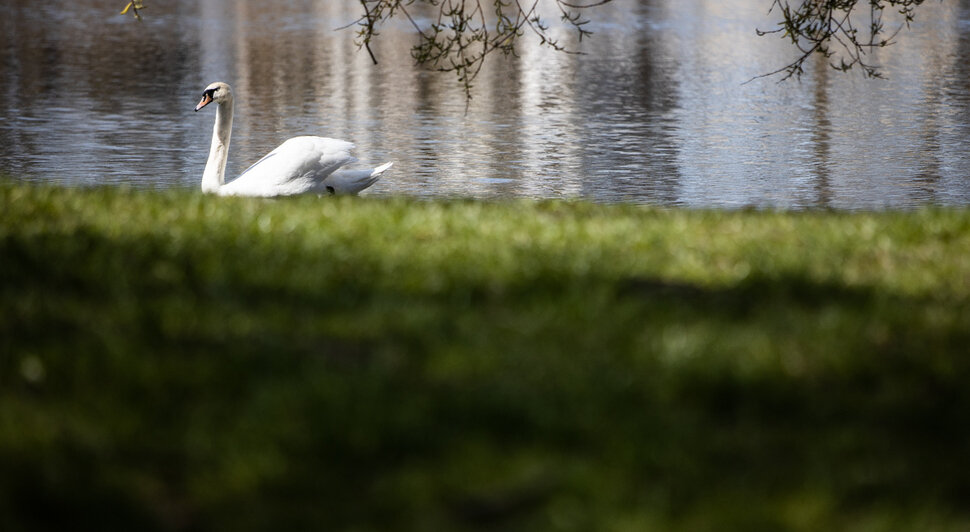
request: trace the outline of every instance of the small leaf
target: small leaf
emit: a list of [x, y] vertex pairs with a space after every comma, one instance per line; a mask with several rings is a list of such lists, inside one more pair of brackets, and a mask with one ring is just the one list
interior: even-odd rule
[[138, 12], [138, 10], [146, 8], [141, 0], [131, 0], [119, 14], [126, 15], [130, 10], [134, 9], [134, 13], [133, 13], [136, 18], [140, 19]]

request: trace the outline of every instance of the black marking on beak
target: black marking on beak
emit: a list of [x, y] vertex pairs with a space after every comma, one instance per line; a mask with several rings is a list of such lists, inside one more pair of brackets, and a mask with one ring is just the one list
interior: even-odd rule
[[195, 108], [196, 113], [198, 111], [213, 101], [213, 97], [214, 89], [209, 89], [203, 92], [202, 98], [199, 103]]

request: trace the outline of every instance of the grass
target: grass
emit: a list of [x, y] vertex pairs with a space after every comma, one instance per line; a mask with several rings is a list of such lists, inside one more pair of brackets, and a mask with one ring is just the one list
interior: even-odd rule
[[349, 198], [262, 200], [205, 197], [192, 192], [40, 187], [6, 183], [0, 194], [0, 530], [24, 530], [592, 530], [966, 530], [970, 517], [970, 209], [880, 213], [688, 211], [561, 202], [484, 202]]

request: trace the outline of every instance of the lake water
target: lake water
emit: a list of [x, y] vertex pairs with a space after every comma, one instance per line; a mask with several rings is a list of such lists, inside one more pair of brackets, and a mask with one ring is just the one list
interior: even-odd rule
[[595, 36], [580, 43], [563, 30], [560, 37], [585, 53], [568, 56], [524, 41], [518, 58], [492, 57], [478, 79], [469, 105], [452, 75], [432, 73], [414, 66], [408, 51], [415, 38], [404, 21], [385, 26], [374, 47], [378, 66], [353, 44], [353, 30], [334, 31], [353, 20], [361, 7], [356, 1], [147, 0], [144, 23], [118, 14], [126, 1], [83, 0], [63, 1], [8, 0], [0, 4], [0, 173], [18, 179], [75, 185], [124, 184], [139, 187], [198, 187], [207, 154], [214, 112], [192, 112], [205, 85], [219, 79], [233, 84], [238, 101], [227, 176], [233, 176], [288, 137], [306, 133], [353, 140], [362, 163], [396, 162], [393, 170], [367, 194], [486, 198], [580, 198], [688, 207], [883, 208], [970, 204], [970, 11], [955, 1], [929, 2], [919, 9], [911, 30], [900, 33], [897, 45], [872, 52], [869, 60], [882, 66], [887, 80], [864, 79], [859, 71], [842, 74], [814, 65], [800, 81], [747, 80], [787, 64], [795, 51], [780, 37], [757, 37], [754, 30], [774, 27], [768, 0], [620, 0], [587, 12]]

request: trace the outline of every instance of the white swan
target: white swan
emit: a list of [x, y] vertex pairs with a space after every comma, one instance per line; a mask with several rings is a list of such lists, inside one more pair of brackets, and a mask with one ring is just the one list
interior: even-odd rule
[[355, 194], [376, 182], [393, 163], [389, 162], [372, 169], [362, 170], [337, 170], [342, 166], [357, 160], [349, 153], [355, 146], [347, 141], [315, 136], [302, 136], [289, 139], [251, 166], [230, 183], [225, 183], [225, 170], [229, 148], [233, 115], [233, 97], [231, 87], [223, 82], [215, 82], [206, 87], [201, 100], [195, 108], [196, 112], [213, 102], [218, 104], [210, 152], [203, 174], [201, 186], [203, 192], [230, 195], [273, 197], [309, 193], [332, 194]]

